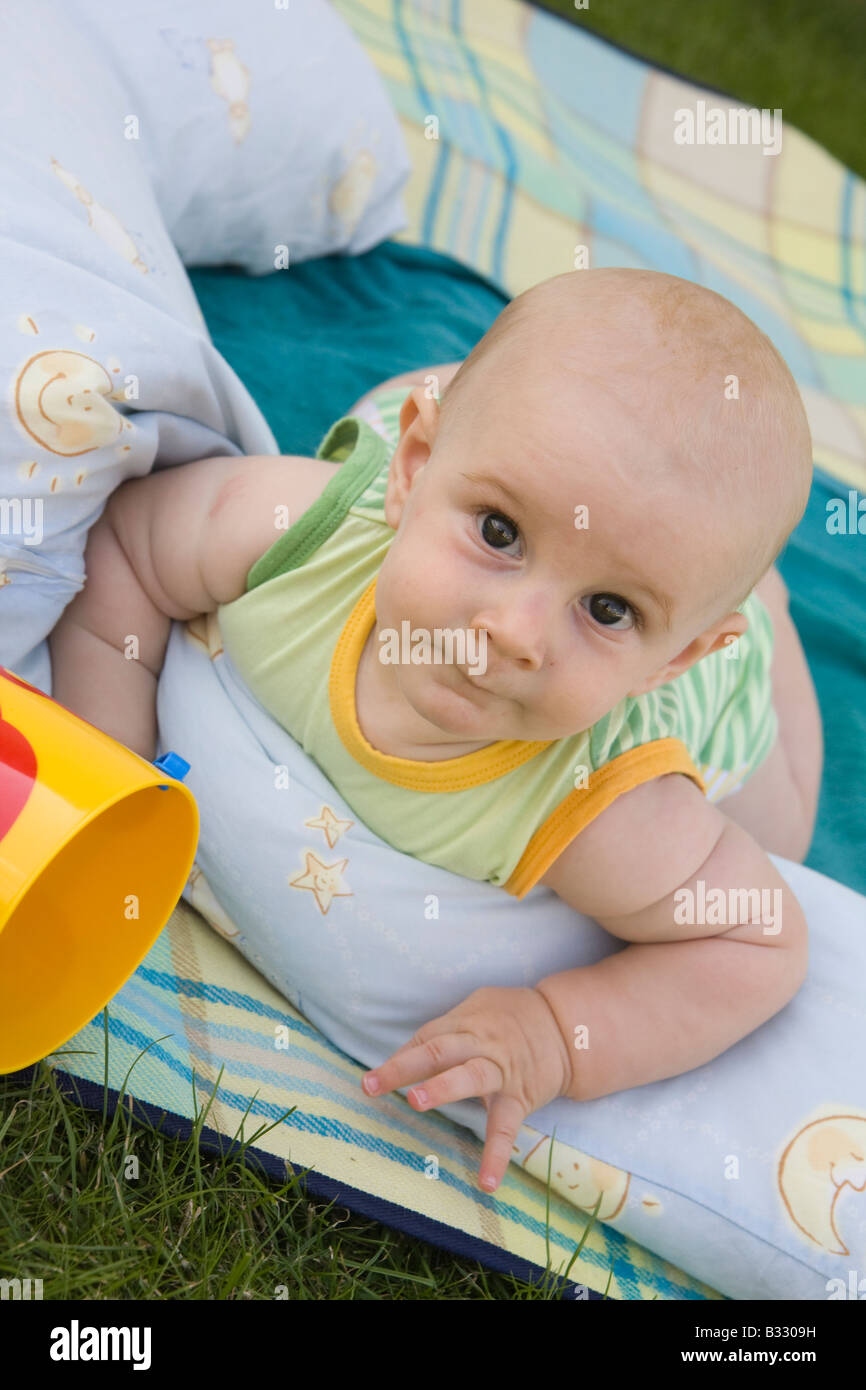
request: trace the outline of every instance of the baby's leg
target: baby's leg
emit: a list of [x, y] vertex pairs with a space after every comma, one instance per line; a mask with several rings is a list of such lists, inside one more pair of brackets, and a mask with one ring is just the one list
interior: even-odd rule
[[773, 699], [779, 723], [779, 735], [774, 749], [740, 791], [720, 802], [718, 807], [750, 833], [764, 849], [800, 863], [806, 858], [813, 835], [823, 764], [823, 739], [819, 706], [803, 649], [788, 610], [788, 590], [774, 566], [755, 589], [770, 613], [774, 629], [774, 652], [772, 670]]

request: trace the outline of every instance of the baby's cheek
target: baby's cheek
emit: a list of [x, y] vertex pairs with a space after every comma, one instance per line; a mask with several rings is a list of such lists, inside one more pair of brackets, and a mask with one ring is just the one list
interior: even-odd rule
[[424, 625], [425, 611], [430, 605], [430, 599], [435, 589], [435, 572], [426, 559], [422, 547], [418, 544], [406, 546], [394, 541], [379, 571], [375, 595], [377, 617], [380, 625], [396, 627], [406, 618], [416, 625]]
[[392, 544], [380, 570], [376, 593], [376, 609], [381, 623], [386, 612], [392, 624], [406, 618], [418, 626], [434, 627], [443, 624], [453, 614], [455, 601], [459, 599], [461, 590], [457, 558], [442, 539], [435, 536], [432, 526], [426, 528], [420, 516], [421, 525], [415, 525]]
[[547, 711], [551, 726], [562, 730], [561, 736], [567, 736], [589, 728], [613, 709], [620, 697], [618, 688], [597, 669], [597, 664], [584, 661], [575, 667], [554, 669], [555, 680], [548, 694]]

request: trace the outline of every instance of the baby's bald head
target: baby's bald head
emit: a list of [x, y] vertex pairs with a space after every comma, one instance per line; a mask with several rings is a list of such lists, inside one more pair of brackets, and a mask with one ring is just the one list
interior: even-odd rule
[[710, 290], [676, 277], [649, 271], [615, 268], [569, 272], [543, 282], [511, 300], [456, 374], [442, 395], [440, 429], [444, 436], [474, 428], [485, 410], [532, 409], [533, 401], [540, 403], [539, 435], [554, 448], [567, 451], [576, 402], [584, 413], [590, 400], [632, 422], [647, 446], [645, 464], [640, 449], [628, 476], [650, 491], [662, 461], [675, 470], [685, 498], [704, 502], [704, 515], [719, 521], [707, 536], [708, 570], [718, 593], [719, 616], [740, 604], [771, 565], [805, 510], [812, 478], [812, 444], [804, 408], [791, 373], [770, 340], [732, 303]]

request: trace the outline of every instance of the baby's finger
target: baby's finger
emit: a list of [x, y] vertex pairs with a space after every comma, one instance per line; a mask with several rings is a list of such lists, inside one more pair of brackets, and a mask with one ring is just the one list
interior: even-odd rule
[[435, 1037], [440, 1037], [446, 1034], [456, 1034], [460, 1033], [459, 1021], [456, 1010], [452, 1010], [445, 1014], [433, 1018], [420, 1027], [413, 1035], [392, 1054], [392, 1058], [403, 1055], [410, 1050], [426, 1043]]
[[478, 1044], [467, 1034], [444, 1033], [395, 1053], [380, 1066], [365, 1075], [362, 1079], [363, 1088], [370, 1095], [384, 1094], [427, 1078], [465, 1061], [472, 1055]]
[[480, 1186], [490, 1193], [498, 1187], [504, 1176], [513, 1154], [515, 1143], [527, 1113], [522, 1104], [515, 1097], [499, 1094], [493, 1097], [487, 1106], [487, 1123], [485, 1143], [480, 1170]]
[[459, 1065], [432, 1077], [423, 1087], [415, 1086], [406, 1096], [415, 1109], [424, 1110], [438, 1107], [444, 1104], [496, 1093], [501, 1089], [504, 1083], [503, 1073], [498, 1064], [487, 1058], [473, 1056], [468, 1063]]
[[[380, 1067], [365, 1074], [362, 1080], [362, 1087], [371, 1094], [382, 1094], [394, 1088], [393, 1084], [389, 1086], [384, 1085], [382, 1075], [384, 1068], [389, 1067], [396, 1058], [404, 1058], [407, 1053], [418, 1049], [433, 1036], [440, 1037], [454, 1029], [449, 1015], [443, 1015], [427, 1022], [410, 1038], [392, 1053]], [[370, 1090], [368, 1083], [372, 1078], [376, 1081], [375, 1090]], [[409, 1080], [397, 1084], [409, 1084]]]

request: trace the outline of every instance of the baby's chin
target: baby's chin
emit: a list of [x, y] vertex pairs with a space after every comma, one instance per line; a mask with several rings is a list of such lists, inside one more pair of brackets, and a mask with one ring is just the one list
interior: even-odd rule
[[479, 718], [490, 720], [496, 705], [501, 709], [502, 702], [497, 702], [479, 687], [475, 686], [454, 667], [428, 667], [420, 668], [420, 678], [406, 683], [404, 693], [419, 713], [439, 727], [447, 728], [447, 732], [458, 732], [457, 726], [468, 722], [477, 723]]
[[421, 668], [422, 677], [403, 683], [402, 694], [418, 715], [439, 731], [455, 738], [463, 737], [474, 742], [485, 739], [489, 741], [526, 737], [512, 730], [517, 721], [510, 717], [511, 709], [509, 702], [498, 700], [480, 688], [474, 686], [455, 668]]
[[441, 732], [475, 741], [486, 738], [490, 742], [504, 740], [549, 742], [581, 732], [578, 728], [552, 729], [543, 718], [532, 719], [526, 709], [485, 689], [481, 683], [485, 679], [480, 674], [477, 682], [452, 667], [447, 675], [430, 675], [430, 668], [426, 668], [424, 681], [403, 689], [403, 694], [418, 714]]

